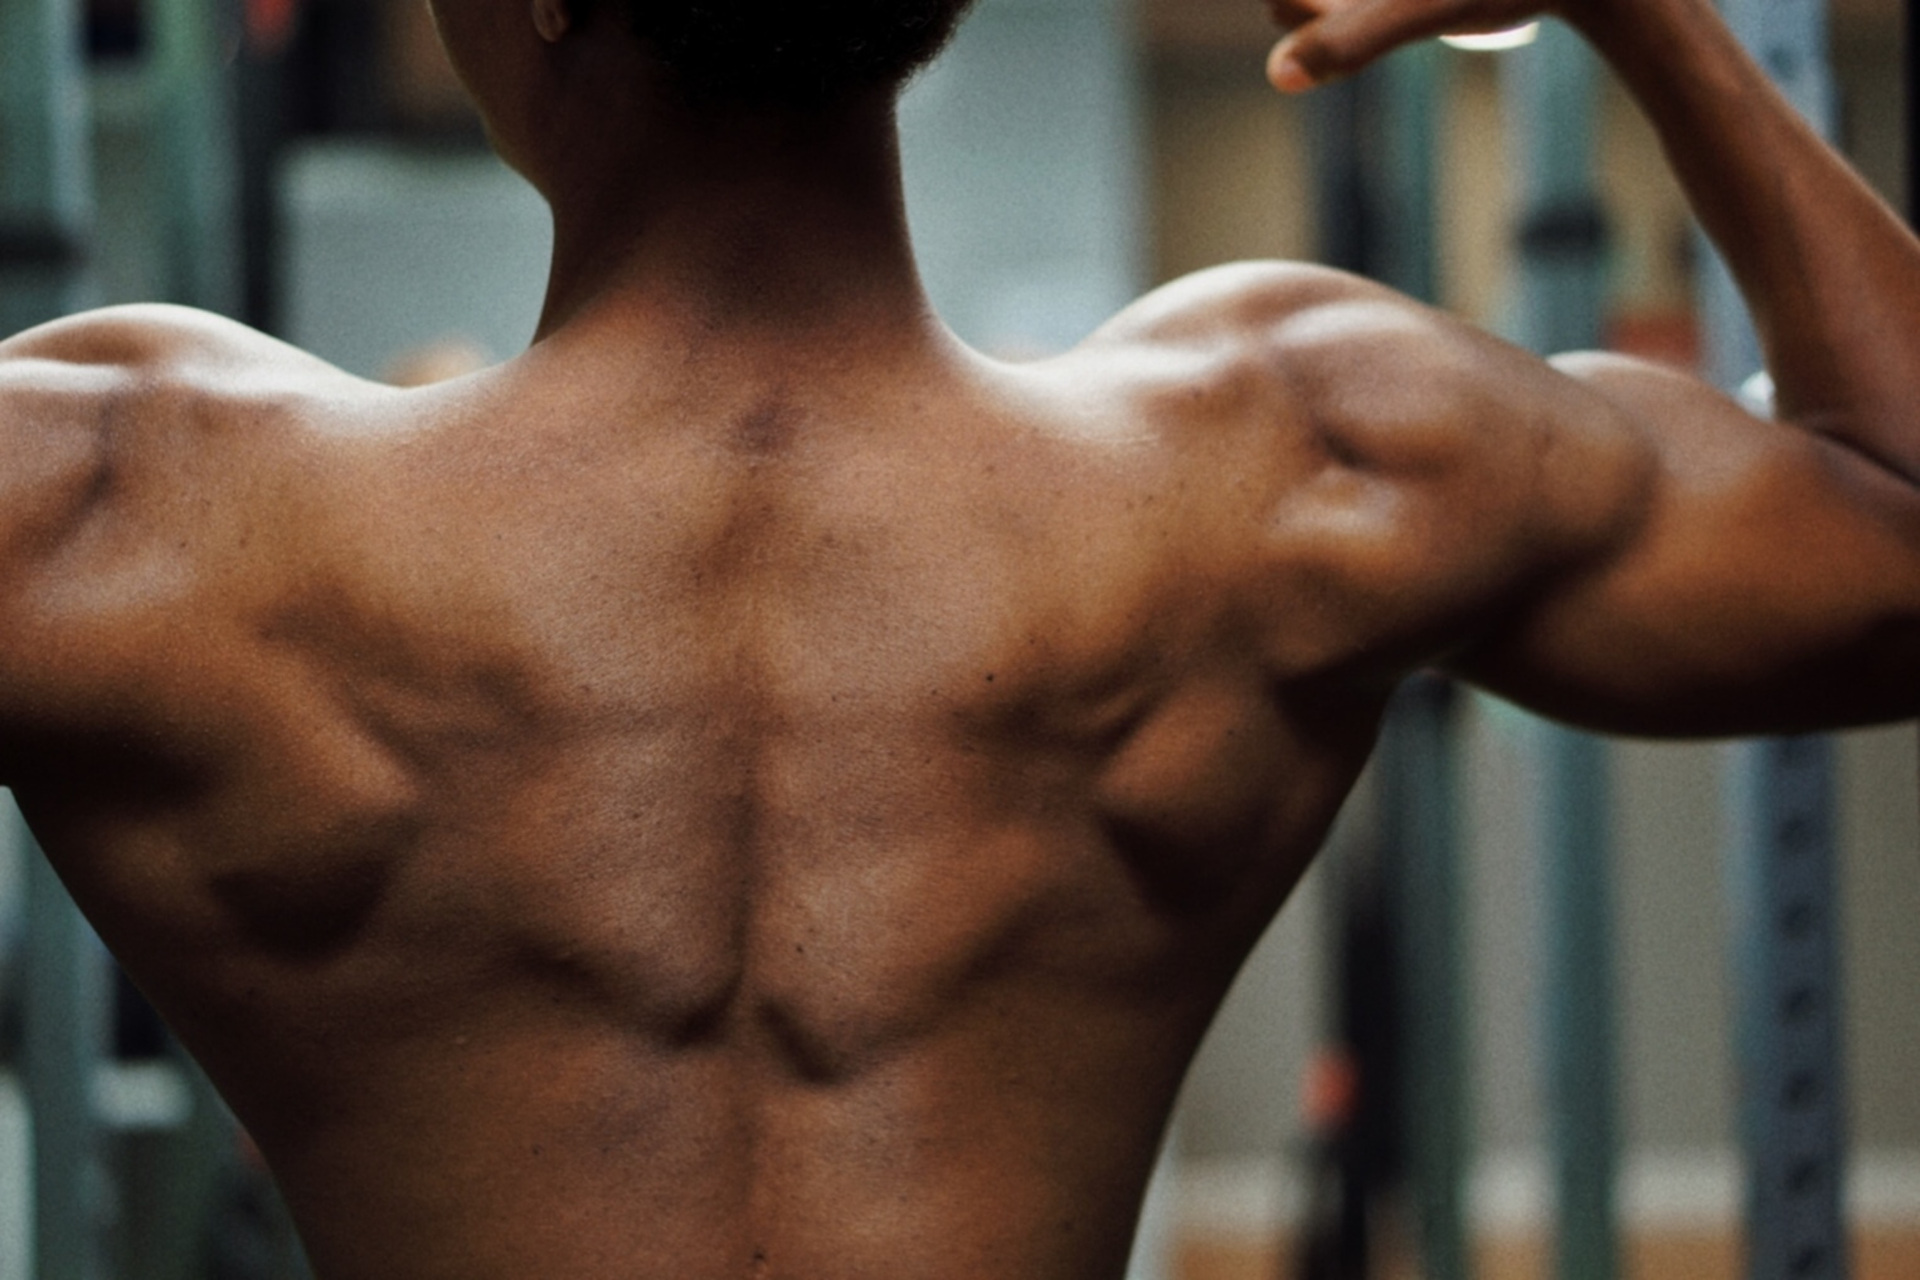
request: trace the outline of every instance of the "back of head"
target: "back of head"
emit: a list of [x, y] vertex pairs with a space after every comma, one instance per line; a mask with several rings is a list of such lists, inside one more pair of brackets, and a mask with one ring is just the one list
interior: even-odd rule
[[634, 30], [669, 67], [688, 103], [701, 107], [741, 106], [804, 109], [825, 106], [865, 90], [896, 86], [939, 53], [973, 0], [615, 0], [624, 7]]

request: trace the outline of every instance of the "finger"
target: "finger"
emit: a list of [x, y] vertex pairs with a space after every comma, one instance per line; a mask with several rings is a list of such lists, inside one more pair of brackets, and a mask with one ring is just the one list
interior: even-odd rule
[[1283, 31], [1290, 31], [1324, 15], [1327, 8], [1326, 0], [1267, 0], [1267, 9], [1274, 24]]
[[1349, 75], [1404, 44], [1458, 28], [1468, 7], [1462, 0], [1410, 3], [1405, 0], [1360, 0], [1306, 23], [1276, 45], [1268, 61], [1268, 79], [1282, 92], [1297, 93], [1338, 77]]

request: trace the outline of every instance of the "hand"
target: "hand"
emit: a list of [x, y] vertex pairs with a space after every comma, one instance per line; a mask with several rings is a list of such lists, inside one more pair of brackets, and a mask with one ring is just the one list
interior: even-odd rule
[[1334, 78], [1349, 75], [1404, 44], [1433, 36], [1494, 31], [1519, 25], [1553, 8], [1549, 0], [1266, 0], [1275, 22], [1290, 32], [1271, 53], [1266, 74], [1277, 89], [1290, 93], [1302, 92]]

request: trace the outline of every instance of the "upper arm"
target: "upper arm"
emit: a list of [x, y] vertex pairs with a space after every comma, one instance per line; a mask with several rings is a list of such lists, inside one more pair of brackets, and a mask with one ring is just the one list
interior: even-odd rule
[[0, 784], [15, 779], [25, 736], [35, 726], [60, 718], [85, 648], [72, 617], [85, 614], [74, 585], [97, 578], [112, 554], [97, 552], [105, 517], [124, 505], [130, 464], [179, 413], [184, 372], [210, 368], [229, 358], [236, 345], [235, 326], [179, 307], [137, 307], [98, 312], [59, 321], [0, 342]]
[[1906, 719], [1920, 713], [1920, 489], [1874, 460], [1803, 427], [1757, 419], [1729, 398], [1683, 374], [1616, 357], [1576, 355], [1557, 362], [1569, 382], [1600, 401], [1643, 444], [1652, 464], [1630, 520], [1598, 544], [1584, 561], [1531, 587], [1504, 621], [1452, 664], [1466, 678], [1557, 717], [1612, 731], [1686, 735], [1794, 731]]
[[1548, 715], [1611, 731], [1665, 735], [1781, 731], [1912, 717], [1920, 703], [1920, 488], [1855, 452], [1801, 428], [1761, 420], [1693, 377], [1617, 357], [1581, 356], [1546, 362], [1378, 287], [1322, 274], [1291, 282], [1260, 324], [1262, 351], [1318, 440], [1319, 460], [1279, 498], [1270, 531], [1285, 609], [1276, 631], [1385, 675], [1433, 662]]
[[68, 326], [29, 333], [0, 346], [0, 782], [10, 780], [23, 726], [38, 705], [47, 667], [53, 660], [38, 601], [57, 578], [63, 556], [111, 484], [113, 404], [129, 392], [129, 369], [111, 360], [93, 360], [81, 334]]

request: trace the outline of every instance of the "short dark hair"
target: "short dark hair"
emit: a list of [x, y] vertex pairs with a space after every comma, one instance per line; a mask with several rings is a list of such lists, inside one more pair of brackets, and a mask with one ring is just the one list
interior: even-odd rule
[[635, 31], [672, 71], [684, 96], [694, 105], [747, 105], [803, 108], [827, 105], [866, 89], [897, 86], [940, 53], [973, 0], [622, 0]]

